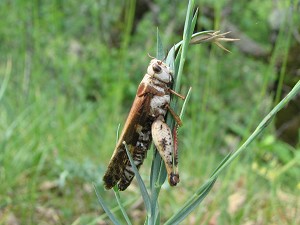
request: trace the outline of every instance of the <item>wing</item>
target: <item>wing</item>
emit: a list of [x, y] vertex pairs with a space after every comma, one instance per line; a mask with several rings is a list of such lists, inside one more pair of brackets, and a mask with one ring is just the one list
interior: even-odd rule
[[[152, 97], [151, 93], [147, 92], [147, 89], [143, 83], [141, 83], [138, 89], [137, 94], [134, 101], [117, 144], [110, 161], [106, 172], [103, 178], [104, 184], [106, 189], [109, 189], [116, 185], [121, 179], [123, 184], [118, 186], [120, 190], [125, 190], [130, 183], [134, 176], [130, 171], [128, 175], [128, 170], [124, 170], [129, 166], [131, 166], [126, 153], [125, 146], [123, 145], [123, 141], [126, 142], [130, 152], [132, 155], [138, 157], [139, 162], [142, 162], [146, 155], [146, 151], [142, 154], [140, 154], [142, 149], [137, 146], [139, 142], [141, 131], [140, 127], [144, 129], [143, 132], [148, 129], [149, 131], [149, 137], [147, 141], [146, 150], [148, 149], [152, 139], [150, 134], [151, 124], [149, 117], [150, 102]], [[139, 167], [142, 164], [140, 163], [136, 165]]]

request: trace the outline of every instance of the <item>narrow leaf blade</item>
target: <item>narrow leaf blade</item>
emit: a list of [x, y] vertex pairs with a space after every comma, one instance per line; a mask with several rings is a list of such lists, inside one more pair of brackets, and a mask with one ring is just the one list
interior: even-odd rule
[[[198, 191], [197, 191], [197, 195], [193, 195], [186, 203], [183, 207], [178, 210], [170, 219], [166, 221], [165, 225], [174, 225], [178, 224], [186, 218], [205, 198], [212, 188], [217, 178], [210, 180], [209, 182], [200, 187]], [[198, 192], [199, 192], [201, 193], [198, 194]]]
[[140, 189], [145, 205], [148, 215], [148, 216], [151, 215], [151, 204], [150, 197], [148, 193], [144, 182], [143, 181], [133, 160], [125, 142], [122, 143], [124, 144], [126, 151], [127, 155], [130, 161], [132, 167], [135, 174], [136, 179], [139, 185]]
[[120, 195], [117, 187], [116, 186], [113, 188], [115, 195], [115, 197], [118, 203], [119, 207], [120, 208], [124, 218], [126, 221], [128, 225], [132, 225], [132, 224], [126, 212], [122, 203], [121, 204]]
[[157, 59], [162, 60], [164, 59], [165, 55], [162, 42], [159, 32], [159, 30], [157, 27], [157, 42], [156, 57]]
[[93, 184], [94, 190], [96, 194], [98, 201], [101, 206], [106, 213], [107, 215], [113, 223], [113, 224], [117, 225], [121, 225], [121, 224], [113, 214], [107, 206], [107, 205], [104, 201], [100, 194], [99, 194], [95, 184]]

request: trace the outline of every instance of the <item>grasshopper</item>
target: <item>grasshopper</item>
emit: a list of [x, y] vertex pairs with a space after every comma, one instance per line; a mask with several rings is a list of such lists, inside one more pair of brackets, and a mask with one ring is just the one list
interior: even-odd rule
[[153, 58], [150, 62], [146, 73], [137, 90], [136, 96], [124, 126], [109, 163], [107, 170], [104, 175], [103, 179], [105, 188], [110, 189], [117, 184], [119, 190], [123, 191], [129, 186], [134, 176], [134, 172], [130, 162], [126, 153], [124, 142], [125, 142], [137, 168], [141, 166], [145, 158], [152, 141], [156, 147], [164, 161], [168, 175], [168, 181], [171, 186], [176, 186], [179, 181], [177, 148], [176, 143], [177, 137], [174, 137], [175, 143], [173, 141], [173, 136], [171, 130], [165, 121], [165, 117], [168, 110], [172, 115], [177, 123], [176, 127], [182, 125], [181, 120], [169, 105], [171, 96], [173, 94], [183, 99], [185, 98], [171, 89], [173, 82], [173, 75], [169, 67], [163, 61]]

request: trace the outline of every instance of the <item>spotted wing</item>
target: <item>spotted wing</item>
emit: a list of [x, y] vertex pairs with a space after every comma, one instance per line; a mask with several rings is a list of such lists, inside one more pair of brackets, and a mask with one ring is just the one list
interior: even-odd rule
[[[122, 142], [125, 141], [134, 160], [137, 167], [139, 168], [143, 161], [146, 156], [146, 152], [150, 146], [152, 140], [151, 135], [151, 120], [149, 117], [150, 102], [152, 97], [151, 93], [146, 92], [144, 86], [141, 84], [138, 89], [138, 92], [136, 96], [128, 116], [121, 134], [113, 154], [109, 163], [108, 168], [103, 178], [104, 184], [106, 189], [110, 189], [118, 183], [118, 188], [121, 190], [125, 190], [129, 185], [134, 177], [129, 160], [126, 153], [125, 147]], [[141, 133], [147, 135], [145, 134], [149, 133], [148, 138], [144, 138], [144, 141], [141, 141]]]

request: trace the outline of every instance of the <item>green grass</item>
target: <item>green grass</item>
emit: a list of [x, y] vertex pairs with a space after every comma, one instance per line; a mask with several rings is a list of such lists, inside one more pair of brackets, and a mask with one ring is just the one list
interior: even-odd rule
[[[123, 124], [134, 97], [137, 86], [144, 74], [149, 61], [147, 54], [155, 55], [156, 45], [156, 26], [152, 24], [152, 17], [147, 13], [132, 37], [128, 33], [132, 18], [128, 15], [126, 22], [119, 22], [122, 7], [109, 0], [105, 8], [92, 1], [81, 3], [75, 1], [65, 2], [34, 3], [23, 1], [2, 1], [0, 9], [0, 207], [0, 224], [6, 224], [9, 218], [14, 217], [22, 224], [96, 224], [100, 221], [109, 221], [98, 204], [92, 184], [96, 183], [98, 190], [118, 218], [122, 218], [113, 193], [102, 190], [101, 178], [114, 148], [117, 127], [119, 123]], [[171, 217], [183, 204], [209, 177], [227, 153], [238, 148], [270, 110], [274, 100], [267, 90], [274, 79], [274, 66], [243, 55], [234, 45], [226, 45], [233, 53], [227, 53], [214, 46], [209, 50], [206, 45], [190, 47], [183, 72], [180, 93], [186, 93], [189, 87], [194, 87], [183, 120], [184, 125], [179, 131], [180, 160], [179, 165], [181, 181], [178, 187], [170, 188], [166, 183], [162, 187], [159, 198], [162, 222]], [[201, 206], [196, 208], [183, 224], [206, 224], [210, 221], [215, 221], [219, 224], [244, 224], [248, 222], [267, 224], [299, 224], [299, 155], [295, 149], [274, 138], [274, 129], [272, 125], [251, 145], [247, 153], [243, 154], [220, 175], [212, 190]], [[166, 31], [172, 18], [178, 26], [183, 27], [186, 7], [185, 3], [177, 3], [181, 6], [170, 11], [162, 10], [159, 15], [160, 23], [159, 28], [165, 48], [169, 49], [182, 38]], [[258, 41], [268, 46], [264, 23], [256, 23], [257, 18], [251, 9], [256, 7], [253, 2], [247, 7], [237, 3], [236, 8], [249, 9], [245, 15], [248, 22], [240, 21], [237, 13], [231, 19], [237, 22]], [[141, 224], [146, 215], [141, 204], [131, 208], [140, 198], [136, 180], [129, 190], [121, 194], [120, 198], [133, 224]], [[148, 188], [150, 184], [149, 177], [153, 153], [149, 151], [147, 159], [140, 172]], [[260, 21], [267, 21], [269, 5], [260, 6], [258, 14]], [[118, 31], [122, 50], [111, 44], [112, 31]], [[277, 44], [278, 48], [287, 47], [282, 37]], [[125, 6], [127, 13], [132, 13], [132, 1]], [[157, 2], [160, 7], [168, 7], [167, 3]], [[239, 203], [243, 205], [234, 209], [233, 205]], [[178, 10], [177, 17], [174, 19], [174, 10]]]

